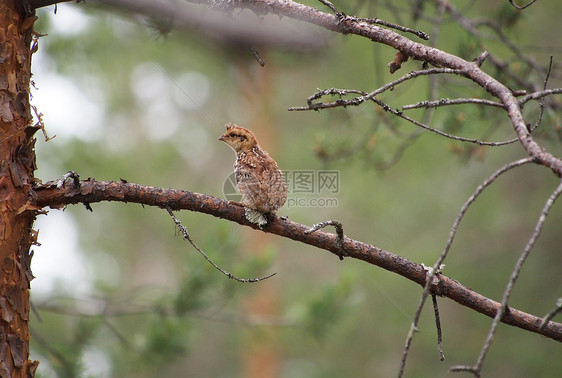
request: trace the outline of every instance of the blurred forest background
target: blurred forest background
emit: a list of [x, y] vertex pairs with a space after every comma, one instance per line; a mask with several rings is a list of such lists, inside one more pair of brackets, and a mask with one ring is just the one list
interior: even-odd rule
[[[74, 169], [83, 179], [114, 180], [193, 191], [224, 198], [223, 185], [232, 170], [234, 152], [216, 139], [230, 120], [253, 130], [263, 146], [285, 171], [339, 171], [338, 193], [290, 193], [290, 198], [335, 198], [338, 206], [291, 206], [278, 211], [294, 221], [308, 225], [332, 218], [343, 222], [346, 235], [431, 266], [444, 246], [451, 225], [464, 201], [486, 177], [507, 162], [526, 156], [520, 144], [485, 148], [424, 133], [367, 102], [360, 107], [312, 112], [288, 112], [288, 107], [306, 105], [306, 98], [320, 88], [351, 88], [370, 91], [422, 65], [411, 60], [392, 76], [386, 66], [396, 51], [361, 38], [324, 32], [321, 44], [303, 49], [257, 47], [266, 66], [261, 67], [247, 48], [205, 37], [200, 30], [169, 29], [169, 21], [133, 15], [89, 1], [85, 4], [61, 4], [39, 10], [35, 31], [45, 34], [34, 57], [32, 102], [44, 116], [47, 132], [56, 139], [37, 141], [38, 177], [45, 182]], [[397, 275], [359, 261], [338, 258], [323, 251], [199, 213], [177, 213], [197, 244], [221, 267], [241, 277], [258, 277], [277, 271], [277, 276], [257, 284], [240, 284], [218, 273], [179, 235], [166, 211], [132, 204], [94, 203], [92, 214], [79, 204], [38, 218], [40, 248], [36, 248], [32, 266], [36, 278], [32, 283], [31, 358], [40, 360], [38, 377], [389, 377], [397, 374], [404, 344], [422, 289]], [[541, 208], [558, 181], [549, 170], [528, 165], [507, 173], [485, 192], [467, 214], [446, 263], [445, 274], [499, 302], [513, 266], [531, 234]], [[546, 68], [550, 54], [555, 58], [549, 87], [561, 87], [561, 1], [539, 1], [524, 11], [516, 11], [506, 0], [451, 1], [469, 19], [493, 19], [525, 57]], [[439, 361], [433, 312], [427, 305], [406, 368], [406, 377], [446, 377], [450, 365], [475, 363], [492, 320], [446, 299], [439, 299], [446, 361]], [[540, 316], [551, 310], [562, 287], [561, 231], [562, 208], [558, 203], [552, 210], [541, 237], [523, 269], [509, 305]], [[477, 40], [428, 0], [416, 22], [409, 1], [339, 1], [334, 4], [348, 14], [379, 18], [428, 32], [437, 47], [471, 61], [483, 51]], [[550, 377], [562, 372], [561, 348], [558, 342], [502, 324], [484, 366], [485, 377]], [[498, 141], [515, 137], [503, 110], [465, 105], [408, 112], [417, 119], [431, 116], [430, 125], [456, 135]], [[485, 48], [508, 64], [509, 69], [541, 86], [545, 77], [534, 73], [487, 28], [483, 28]], [[431, 98], [428, 77], [422, 77], [387, 92], [380, 98], [395, 108]], [[483, 91], [466, 80], [434, 77], [438, 85], [433, 98], [486, 97]], [[562, 154], [560, 112], [547, 111], [536, 138], [555, 154]], [[482, 68], [515, 89], [520, 89], [487, 62]], [[524, 109], [529, 122], [535, 122], [539, 105], [530, 102]], [[305, 1], [311, 6], [330, 12], [318, 1]]]

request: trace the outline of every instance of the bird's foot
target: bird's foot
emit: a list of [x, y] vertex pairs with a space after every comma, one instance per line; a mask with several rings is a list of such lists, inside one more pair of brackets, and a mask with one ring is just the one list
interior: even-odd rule
[[245, 207], [245, 216], [248, 221], [252, 223], [257, 225], [260, 229], [262, 229], [268, 224], [268, 220], [267, 219], [266, 214], [263, 213], [257, 210], [251, 209]]

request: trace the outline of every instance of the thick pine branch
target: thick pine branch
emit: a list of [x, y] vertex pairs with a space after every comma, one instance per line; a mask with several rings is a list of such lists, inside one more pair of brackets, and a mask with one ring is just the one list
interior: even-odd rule
[[[198, 193], [173, 189], [167, 189], [124, 182], [90, 180], [70, 182], [63, 186], [54, 182], [44, 184], [35, 188], [36, 199], [34, 205], [41, 207], [61, 208], [67, 205], [82, 203], [88, 206], [92, 203], [107, 201], [129, 202], [164, 208], [168, 207], [174, 210], [188, 210], [207, 214], [257, 229], [257, 226], [247, 221], [244, 215], [244, 209], [241, 204]], [[345, 256], [361, 260], [394, 272], [424, 287], [427, 272], [422, 265], [416, 263], [372, 245], [351, 239], [344, 236], [342, 241], [337, 235], [319, 230], [311, 233], [309, 227], [281, 217], [273, 217], [267, 227], [261, 231], [274, 234], [329, 251], [338, 256]], [[439, 282], [431, 288], [433, 294], [450, 298], [460, 304], [492, 318], [497, 314], [500, 304], [469, 289], [453, 279], [439, 274]], [[541, 329], [541, 318], [510, 307], [501, 321], [503, 322], [562, 342], [562, 324], [551, 321]]]

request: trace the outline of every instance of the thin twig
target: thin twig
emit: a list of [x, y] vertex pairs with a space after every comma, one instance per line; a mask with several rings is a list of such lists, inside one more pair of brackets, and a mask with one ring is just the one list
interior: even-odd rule
[[252, 47], [250, 49], [254, 58], [262, 68], [263, 67], [265, 66], [265, 63], [261, 57], [258, 50], [256, 48]]
[[[317, 110], [329, 108], [352, 106], [357, 106], [372, 99], [377, 95], [389, 90], [394, 89], [397, 85], [420, 76], [440, 74], [449, 74], [462, 75], [465, 71], [446, 68], [432, 68], [417, 71], [413, 71], [369, 93], [362, 91], [350, 89], [340, 89], [332, 88], [325, 90], [319, 90], [307, 99], [308, 107], [292, 107], [287, 110], [292, 111], [300, 111]], [[349, 100], [341, 99], [332, 103], [313, 103], [312, 101], [320, 98], [326, 95], [337, 95], [341, 96], [352, 93], [362, 95]]]
[[60, 351], [52, 341], [52, 339], [43, 337], [42, 332], [37, 332], [32, 328], [30, 326], [30, 334], [34, 341], [39, 347], [39, 351], [44, 355], [56, 361], [59, 367], [59, 371], [61, 370], [69, 376], [74, 375], [74, 361], [68, 361], [71, 357], [68, 353], [64, 353]]
[[[480, 354], [475, 365], [470, 369], [474, 374], [479, 375], [485, 358], [490, 348], [496, 331], [501, 319], [505, 313], [510, 311], [508, 306], [508, 302], [514, 286], [519, 276], [522, 267], [537, 241], [540, 235], [549, 212], [556, 200], [562, 192], [562, 179], [559, 185], [549, 197], [546, 202], [537, 221], [534, 231], [527, 243], [514, 268], [503, 295], [501, 304], [493, 321], [486, 340], [483, 346]], [[456, 371], [457, 367], [453, 367], [450, 371]]]
[[424, 131], [420, 129], [417, 129], [402, 139], [401, 143], [396, 149], [393, 156], [389, 159], [385, 161], [376, 163], [376, 168], [380, 170], [384, 170], [389, 169], [396, 164], [400, 160], [407, 148], [411, 146], [421, 135], [423, 135]]
[[487, 51], [483, 51], [474, 61], [480, 68], [484, 62], [488, 57], [489, 56], [489, 52]]
[[[316, 110], [339, 107], [357, 106], [369, 100], [375, 102], [385, 110], [399, 117], [427, 130], [450, 139], [482, 145], [489, 146], [501, 146], [517, 142], [516, 138], [510, 140], [497, 142], [487, 142], [473, 138], [465, 138], [446, 133], [405, 115], [400, 110], [394, 109], [381, 101], [375, 98], [375, 96], [395, 87], [397, 85], [411, 79], [424, 75], [443, 74], [441, 73], [462, 75], [464, 71], [460, 70], [439, 68], [431, 68], [433, 69], [420, 70], [411, 72], [369, 93], [363, 91], [351, 89], [342, 89], [332, 88], [324, 90], [319, 90], [307, 99], [308, 106], [298, 107], [290, 107], [288, 111], [303, 111]], [[358, 94], [362, 95], [348, 100], [340, 98], [334, 102], [326, 103], [314, 101], [328, 95], [335, 95], [340, 97], [349, 94]]]
[[36, 127], [40, 128], [43, 134], [45, 142], [47, 142], [55, 138], [56, 134], [51, 137], [48, 136], [43, 119], [44, 114], [38, 111], [36, 106], [32, 105], [30, 105], [31, 108], [34, 112], [36, 116], [38, 121], [35, 123], [34, 127]]
[[416, 30], [396, 24], [392, 23], [376, 18], [360, 18], [353, 16], [349, 16], [342, 12], [338, 11], [336, 7], [328, 0], [318, 0], [323, 4], [330, 8], [335, 15], [340, 19], [340, 23], [347, 21], [360, 22], [364, 22], [372, 24], [376, 24], [380, 25], [404, 32], [411, 33], [425, 40], [429, 40], [429, 35], [422, 31]]
[[[451, 99], [445, 98], [434, 101], [421, 101], [417, 103], [402, 106], [402, 110], [407, 110], [419, 108], [434, 108], [442, 106], [466, 104], [488, 105], [494, 107], [505, 108], [505, 105], [499, 102], [484, 99], [474, 98], [463, 98]], [[532, 100], [540, 99], [550, 95], [562, 93], [562, 88], [555, 88], [547, 90], [545, 88], [544, 90], [531, 93], [522, 97], [518, 100], [520, 105], [522, 105]]]
[[111, 333], [118, 339], [120, 343], [128, 349], [134, 351], [135, 349], [133, 345], [128, 341], [126, 337], [122, 334], [121, 329], [111, 324], [105, 313], [100, 314], [100, 316], [104, 325], [108, 328]]
[[370, 99], [379, 105], [382, 109], [411, 123], [417, 126], [427, 130], [444, 137], [454, 140], [472, 143], [484, 146], [501, 146], [513, 143], [518, 139], [496, 142], [488, 142], [473, 138], [467, 138], [461, 137], [447, 133], [420, 122], [408, 116], [404, 115], [402, 111], [392, 108], [388, 105], [381, 101], [375, 98]]
[[546, 87], [552, 70], [553, 58], [552, 54], [549, 59], [549, 65], [546, 76], [545, 77], [543, 84], [543, 90], [546, 90]]
[[[352, 106], [357, 106], [364, 102], [369, 100], [374, 102], [379, 105], [382, 109], [391, 113], [417, 126], [447, 138], [459, 141], [467, 142], [487, 146], [502, 146], [516, 142], [519, 139], [515, 138], [510, 140], [497, 142], [488, 142], [473, 138], [466, 138], [457, 136], [447, 133], [423, 123], [415, 120], [408, 116], [404, 115], [402, 111], [392, 108], [388, 105], [373, 96], [393, 87], [398, 83], [417, 76], [421, 71], [414, 71], [393, 82], [386, 85], [368, 94], [359, 90], [347, 89], [340, 89], [332, 88], [324, 90], [319, 90], [307, 99], [308, 106], [304, 107], [292, 107], [287, 110], [292, 111], [316, 110], [330, 108]], [[342, 96], [351, 93], [360, 93], [364, 95], [348, 100], [340, 99], [334, 102], [328, 103], [315, 103], [312, 101], [327, 95], [335, 95]], [[426, 71], [436, 70], [431, 69]], [[457, 71], [455, 70], [447, 70], [450, 71]]]
[[341, 14], [337, 9], [330, 1], [326, 0], [319, 0], [320, 2], [328, 7], [337, 15]]
[[536, 61], [524, 54], [521, 49], [519, 44], [512, 41], [505, 33], [505, 28], [497, 23], [490, 20], [484, 20], [480, 22], [479, 21], [478, 26], [482, 25], [491, 28], [495, 33], [503, 44], [510, 48], [517, 58], [539, 73], [545, 73], [545, 69], [539, 65]]
[[414, 335], [412, 330], [417, 330], [417, 326], [420, 318], [422, 309], [429, 294], [429, 288], [432, 286], [435, 275], [440, 271], [439, 269], [447, 256], [454, 239], [459, 226], [470, 205], [476, 200], [478, 196], [502, 174], [516, 167], [532, 162], [535, 159], [529, 158], [524, 158], [505, 165], [488, 177], [483, 183], [479, 185], [473, 193], [462, 206], [451, 228], [447, 242], [441, 254], [434, 265], [432, 269], [428, 270], [428, 274], [426, 278], [426, 284], [419, 303], [409, 332], [406, 341], [400, 366], [399, 377], [403, 376], [405, 366], [409, 351]]
[[390, 28], [404, 32], [411, 33], [415, 35], [424, 40], [429, 40], [430, 38], [428, 34], [422, 31], [413, 29], [396, 24], [392, 23], [376, 18], [358, 18], [357, 20], [359, 21], [376, 24], [382, 25]]
[[[177, 309], [166, 307], [159, 305], [128, 304], [126, 308], [121, 308], [118, 304], [109, 302], [105, 299], [102, 304], [106, 307], [100, 311], [91, 312], [77, 309], [76, 306], [61, 306], [43, 303], [37, 307], [41, 311], [72, 316], [89, 318], [91, 317], [104, 319], [104, 323], [113, 328], [107, 320], [110, 316], [114, 318], [152, 314], [156, 313], [167, 316], [179, 316]], [[214, 312], [210, 313], [205, 311], [202, 312], [190, 311], [186, 316], [224, 323], [231, 323], [242, 324], [250, 326], [264, 326], [262, 325], [285, 327], [290, 326], [294, 326], [295, 322], [278, 317], [272, 316], [259, 316], [253, 315], [235, 316], [234, 314], [218, 315]], [[121, 336], [115, 335], [121, 339]]]
[[[442, 28], [444, 9], [445, 8], [444, 4], [441, 4], [437, 7], [436, 12], [437, 17], [433, 25], [432, 33], [433, 37], [429, 44], [431, 46], [437, 48]], [[427, 98], [431, 101], [437, 99], [439, 91], [439, 77], [435, 75], [429, 75], [428, 97]], [[431, 108], [426, 110], [423, 115], [422, 122], [426, 124], [430, 124], [434, 114], [435, 114], [435, 109]]]
[[554, 89], [550, 89], [541, 91], [537, 91], [529, 94], [522, 97], [518, 100], [520, 104], [523, 104], [531, 100], [539, 99], [553, 94], [558, 94], [562, 93], [562, 88], [552, 88]]
[[548, 323], [548, 322], [555, 317], [558, 313], [562, 312], [562, 297], [557, 299], [556, 305], [554, 309], [547, 313], [543, 319], [539, 328], [539, 329], [543, 329]]
[[437, 298], [435, 294], [432, 294], [432, 300], [436, 325], [437, 333], [437, 341], [438, 351], [440, 356], [440, 360], [443, 361], [445, 360], [445, 356], [443, 351], [442, 342], [442, 332], [439, 312]]
[[[539, 115], [537, 120], [533, 126], [531, 126], [529, 132], [531, 133], [535, 130], [541, 125], [546, 105], [542, 96], [538, 102], [539, 106]], [[546, 87], [551, 73], [553, 61], [553, 57], [551, 56], [550, 55], [549, 65], [547, 73], [544, 80], [543, 87], [543, 92], [546, 91]]]
[[330, 225], [335, 227], [337, 236], [336, 243], [340, 252], [339, 257], [342, 261], [346, 255], [344, 248], [344, 240], [345, 236], [343, 231], [343, 227], [342, 223], [336, 220], [329, 220], [315, 224], [310, 228], [304, 231], [306, 235], [310, 234], [323, 228]]
[[505, 105], [499, 102], [484, 99], [474, 98], [459, 98], [455, 99], [443, 98], [438, 100], [432, 101], [421, 101], [417, 103], [402, 106], [402, 110], [407, 110], [421, 108], [425, 108], [429, 109], [444, 106], [465, 104], [469, 104], [486, 105], [496, 107], [505, 108]]
[[[487, 44], [482, 40], [487, 39], [493, 39], [481, 32], [477, 27], [483, 24], [472, 20], [465, 16], [465, 12], [457, 9], [451, 1], [443, 0], [433, 0], [439, 4], [445, 4], [445, 9], [452, 18], [458, 22], [458, 24], [472, 35], [480, 46], [484, 46]], [[541, 68], [537, 68], [536, 64], [528, 59], [528, 57], [521, 53], [520, 46], [521, 45], [512, 43], [501, 31], [501, 27], [495, 26], [490, 24], [486, 26], [490, 26], [498, 35], [497, 39], [509, 48], [520, 60], [525, 62], [531, 67], [539, 72], [544, 72]], [[514, 74], [508, 67], [508, 63], [504, 62], [492, 55], [490, 55], [489, 60], [502, 74], [508, 77], [520, 86], [527, 88], [534, 88], [534, 85], [521, 77], [521, 75]]]
[[189, 242], [209, 263], [219, 271], [228, 277], [228, 278], [233, 279], [239, 282], [248, 283], [258, 282], [272, 277], [278, 273], [274, 273], [264, 277], [254, 278], [248, 278], [246, 279], [237, 277], [231, 273], [226, 271], [213, 262], [193, 241], [190, 236], [186, 227], [182, 225], [178, 218], [175, 217], [170, 207], [166, 207], [166, 209], [172, 218], [174, 222], [180, 230], [183, 236], [183, 238]]

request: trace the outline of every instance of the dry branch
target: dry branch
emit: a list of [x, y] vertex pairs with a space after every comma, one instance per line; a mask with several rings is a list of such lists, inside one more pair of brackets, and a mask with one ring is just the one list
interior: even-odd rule
[[[33, 204], [42, 207], [61, 208], [67, 205], [81, 203], [89, 205], [96, 202], [109, 201], [128, 202], [164, 208], [168, 207], [174, 210], [188, 210], [207, 214], [259, 230], [259, 228], [245, 219], [243, 206], [235, 202], [231, 202], [207, 195], [193, 192], [147, 186], [131, 183], [111, 181], [98, 181], [90, 179], [79, 182], [79, 186], [69, 183], [57, 189], [58, 180], [35, 187], [36, 200]], [[342, 244], [337, 235], [319, 230], [312, 233], [305, 233], [310, 227], [279, 217], [274, 217], [266, 228], [262, 232], [274, 234], [329, 251], [338, 256], [343, 252], [345, 256], [361, 260], [398, 274], [422, 286], [425, 285], [427, 272], [422, 265], [372, 245], [345, 237]], [[469, 289], [453, 279], [442, 275], [438, 275], [438, 283], [430, 288], [433, 294], [449, 298], [460, 304], [493, 318], [500, 307], [499, 303]], [[504, 323], [546, 336], [555, 340], [562, 341], [562, 324], [551, 321], [540, 330], [542, 318], [515, 309], [510, 307], [501, 320]]]
[[[342, 18], [335, 14], [326, 13], [290, 0], [247, 0], [235, 2], [233, 6], [252, 10], [258, 14], [274, 14], [300, 20], [330, 30], [345, 34], [357, 35], [391, 47], [400, 52], [411, 59], [422, 61], [438, 67], [459, 70], [461, 75], [471, 80], [493, 96], [499, 99], [505, 109], [515, 131], [518, 139], [530, 157], [534, 158], [539, 163], [551, 169], [557, 176], [562, 177], [562, 160], [545, 150], [531, 136], [524, 121], [519, 102], [513, 93], [509, 88], [481, 69], [482, 61], [469, 62], [459, 57], [436, 48], [413, 41], [398, 33], [360, 19], [349, 17]], [[198, 3], [210, 3], [203, 0], [189, 0]], [[121, 0], [113, 0], [117, 3]]]
[[179, 219], [175, 217], [172, 210], [167, 206], [166, 209], [172, 218], [174, 222], [179, 229], [183, 236], [184, 240], [188, 241], [204, 258], [208, 262], [216, 269], [229, 278], [239, 282], [246, 283], [253, 283], [262, 281], [272, 277], [277, 274], [275, 273], [266, 276], [255, 278], [242, 278], [238, 277], [222, 268], [210, 259], [206, 253], [199, 247], [195, 243], [189, 234], [187, 228], [183, 225]]

